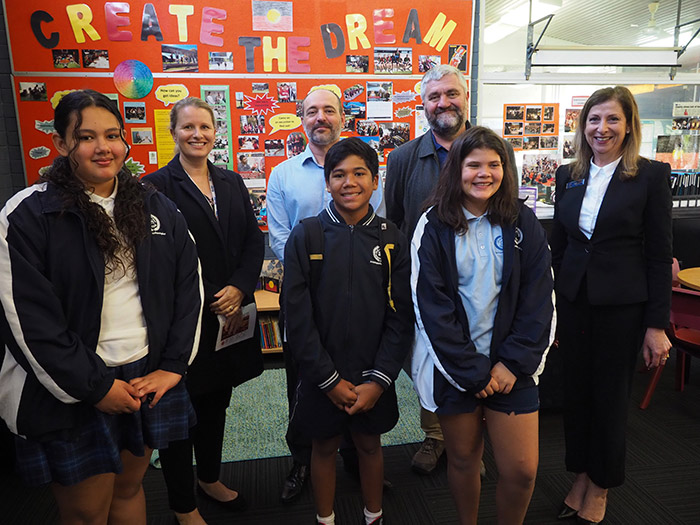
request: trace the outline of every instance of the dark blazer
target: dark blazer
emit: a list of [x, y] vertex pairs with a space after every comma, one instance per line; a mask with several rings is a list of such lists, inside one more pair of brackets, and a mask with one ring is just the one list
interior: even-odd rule
[[240, 175], [208, 164], [215, 191], [218, 214], [218, 221], [209, 203], [183, 169], [178, 154], [164, 167], [142, 179], [152, 184], [174, 202], [185, 217], [189, 229], [195, 240], [200, 261], [205, 296], [199, 352], [188, 372], [188, 388], [195, 393], [209, 391], [231, 384], [235, 386], [262, 373], [262, 357], [257, 330], [255, 338], [215, 353], [214, 349], [219, 326], [216, 317], [209, 309], [209, 305], [215, 301], [214, 294], [227, 285], [235, 286], [245, 294], [243, 305], [254, 302], [254, 293], [259, 276], [264, 255], [264, 237], [258, 226], [249, 198], [249, 194]]
[[619, 305], [645, 302], [645, 327], [665, 328], [669, 321], [671, 286], [672, 248], [672, 202], [669, 184], [670, 168], [668, 164], [640, 158], [638, 162], [638, 173], [634, 178], [624, 181], [619, 179], [620, 165], [615, 171], [602, 202], [593, 234], [590, 240], [578, 229], [579, 216], [588, 178], [582, 184], [566, 187], [570, 180], [569, 165], [561, 166], [556, 173], [556, 189], [555, 212], [551, 240], [551, 245], [556, 291], [569, 301], [574, 301], [585, 275], [589, 302], [594, 305]]

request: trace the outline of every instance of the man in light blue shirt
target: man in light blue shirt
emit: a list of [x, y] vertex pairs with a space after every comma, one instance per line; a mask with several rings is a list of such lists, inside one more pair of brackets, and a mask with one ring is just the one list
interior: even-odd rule
[[[292, 228], [305, 218], [318, 215], [326, 206], [331, 198], [326, 186], [323, 167], [326, 154], [332, 145], [339, 141], [344, 119], [341, 100], [337, 94], [327, 89], [311, 90], [302, 103], [302, 123], [309, 142], [302, 153], [283, 162], [274, 168], [270, 176], [266, 193], [269, 235], [271, 248], [280, 261], [284, 262], [284, 248]], [[286, 437], [294, 463], [285, 481], [281, 496], [282, 501], [286, 503], [293, 501], [300, 495], [309, 473], [311, 450], [310, 440], [304, 438], [290, 426]], [[288, 352], [284, 350], [288, 397], [291, 411], [298, 375], [297, 367]], [[383, 191], [381, 183], [369, 201], [378, 215], [384, 216]], [[280, 317], [282, 323], [284, 314], [281, 310]]]
[[[284, 261], [284, 247], [291, 230], [301, 219], [318, 215], [326, 206], [330, 200], [330, 195], [326, 190], [323, 168], [326, 151], [339, 140], [344, 120], [341, 101], [334, 92], [324, 89], [318, 89], [309, 93], [302, 103], [302, 123], [309, 141], [304, 151], [299, 155], [283, 162], [274, 168], [269, 179], [267, 190], [268, 224], [271, 247], [278, 259]], [[378, 215], [385, 216], [381, 183], [372, 196], [370, 202]]]

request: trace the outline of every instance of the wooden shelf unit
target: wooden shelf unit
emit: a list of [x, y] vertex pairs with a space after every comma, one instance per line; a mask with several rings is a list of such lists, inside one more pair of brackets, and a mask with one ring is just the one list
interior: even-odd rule
[[[275, 316], [275, 314], [279, 312], [279, 294], [263, 290], [257, 290], [255, 293], [256, 306], [259, 314], [265, 313], [270, 314], [270, 317]], [[282, 346], [277, 346], [268, 348], [263, 347], [261, 351], [265, 354], [270, 353], [282, 353]], [[261, 337], [261, 344], [264, 345], [264, 341]]]

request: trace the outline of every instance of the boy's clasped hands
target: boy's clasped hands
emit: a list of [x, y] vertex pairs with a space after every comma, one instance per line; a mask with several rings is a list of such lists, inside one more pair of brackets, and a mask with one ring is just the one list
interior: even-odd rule
[[515, 376], [502, 362], [498, 362], [493, 367], [490, 372], [491, 377], [489, 382], [483, 390], [476, 394], [476, 398], [483, 399], [496, 393], [509, 394], [516, 380]]
[[350, 415], [366, 412], [372, 409], [383, 392], [383, 388], [378, 383], [371, 381], [356, 386], [346, 380], [342, 379], [332, 390], [326, 393], [331, 400], [338, 409], [343, 410]]

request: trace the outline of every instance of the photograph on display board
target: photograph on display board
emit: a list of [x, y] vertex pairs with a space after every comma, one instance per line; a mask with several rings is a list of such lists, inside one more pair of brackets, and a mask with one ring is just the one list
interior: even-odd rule
[[554, 120], [555, 111], [555, 107], [551, 105], [547, 105], [543, 106], [542, 116], [542, 120], [545, 121], [550, 121]]
[[548, 135], [555, 134], [556, 130], [556, 125], [553, 123], [543, 123], [542, 126], [542, 134]]
[[424, 73], [433, 68], [441, 64], [441, 57], [438, 55], [419, 55], [419, 73]]
[[80, 68], [80, 53], [78, 49], [52, 49], [54, 69], [67, 69]]
[[248, 188], [251, 205], [259, 226], [266, 226], [267, 224], [266, 190], [265, 188]]
[[673, 119], [672, 130], [686, 131], [689, 130], [700, 130], [700, 117], [682, 117]]
[[519, 136], [523, 134], [523, 129], [524, 127], [523, 122], [510, 122], [506, 121], [504, 124], [504, 135], [509, 136]]
[[209, 159], [213, 164], [217, 166], [224, 167], [228, 166], [230, 159], [230, 154], [228, 150], [219, 150], [213, 149], [209, 155]]
[[161, 44], [162, 67], [164, 72], [198, 72], [198, 54], [196, 45], [185, 45]]
[[108, 50], [102, 49], [98, 50], [94, 49], [84, 49], [82, 52], [83, 67], [87, 68], [104, 69], [109, 69], [110, 66]]
[[581, 109], [574, 109], [570, 108], [565, 110], [564, 132], [568, 133], [571, 132], [575, 132], [578, 124], [578, 120]]
[[657, 137], [657, 146], [655, 159], [660, 161], [669, 163], [672, 169], [683, 170], [696, 170], [699, 166], [698, 160], [700, 152], [700, 135], [682, 134], [684, 135], [669, 135]]
[[571, 159], [575, 158], [576, 154], [574, 144], [574, 135], [564, 135], [563, 142], [563, 159]]
[[261, 115], [240, 115], [240, 130], [241, 134], [265, 134], [265, 117]]
[[278, 101], [281, 103], [297, 102], [297, 87], [296, 82], [282, 82], [277, 84]]
[[239, 135], [238, 138], [239, 150], [259, 150], [259, 136], [250, 135], [244, 136]]
[[521, 105], [507, 105], [505, 108], [505, 119], [508, 120], [520, 120], [520, 121], [524, 120], [524, 115], [525, 107]]
[[542, 106], [527, 106], [525, 112], [525, 121], [536, 122], [540, 122], [542, 119]]
[[127, 123], [146, 123], [146, 108], [144, 102], [131, 102], [125, 101], [123, 104], [123, 111], [124, 121]]
[[214, 149], [228, 149], [229, 147], [229, 143], [228, 136], [226, 135], [216, 135], [214, 141]]
[[227, 103], [227, 91], [223, 89], [204, 89], [204, 100], [211, 106], [219, 105], [223, 105]]
[[355, 84], [343, 90], [343, 98], [347, 101], [351, 101], [364, 93], [365, 89], [361, 84]]
[[369, 73], [369, 55], [346, 55], [346, 73]]
[[526, 122], [524, 126], [523, 133], [525, 135], [539, 135], [541, 132], [541, 124], [539, 123], [530, 122]]
[[244, 107], [244, 93], [242, 92], [235, 92], [235, 107], [238, 109], [243, 109]]
[[269, 92], [269, 83], [258, 82], [254, 82], [253, 84], [252, 82], [252, 93], [256, 94], [267, 93]]
[[218, 135], [223, 134], [227, 134], [228, 132], [228, 124], [227, 120], [216, 120], [215, 123], [215, 133]]
[[522, 138], [514, 137], [509, 137], [505, 139], [510, 143], [514, 150], [519, 150], [523, 149], [523, 140]]
[[539, 147], [539, 137], [537, 136], [532, 136], [530, 137], [523, 137], [523, 150], [537, 150]]
[[285, 156], [285, 145], [283, 139], [270, 139], [264, 141], [264, 150], [265, 156]]
[[236, 171], [245, 179], [265, 179], [265, 154], [262, 152], [253, 152], [251, 153], [239, 153], [237, 157], [237, 166]]
[[209, 52], [209, 70], [214, 71], [226, 70], [231, 71], [234, 69], [233, 58], [233, 52]]
[[467, 70], [467, 66], [468, 56], [467, 58], [468, 47], [466, 44], [462, 44], [454, 45], [450, 44], [448, 52], [448, 63], [456, 68], [461, 71], [466, 72]]
[[558, 136], [540, 136], [539, 141], [539, 149], [558, 149]]
[[134, 145], [153, 145], [153, 136], [151, 128], [131, 128], [131, 143]]
[[380, 48], [378, 47], [374, 49], [374, 74], [412, 74], [412, 48]]
[[48, 99], [47, 95], [46, 84], [42, 82], [19, 82], [19, 97], [20, 101], [47, 101]]
[[380, 130], [378, 123], [372, 120], [357, 120], [356, 123], [356, 133], [360, 136], [379, 136]]
[[210, 106], [214, 113], [214, 116], [215, 120], [226, 119], [228, 116], [228, 109], [226, 105], [213, 105], [215, 106]]
[[379, 123], [380, 140], [379, 149], [392, 149], [396, 148], [410, 140], [410, 123], [390, 122], [388, 123]]
[[521, 181], [523, 186], [530, 186], [537, 187], [538, 193], [537, 201], [548, 204], [553, 204], [552, 195], [555, 185], [555, 173], [560, 164], [556, 155], [550, 154], [525, 154], [523, 157], [523, 165], [521, 173]]
[[307, 139], [304, 133], [298, 132], [291, 132], [287, 138], [286, 148], [287, 150], [287, 157], [290, 158], [295, 156], [303, 152], [306, 146]]

